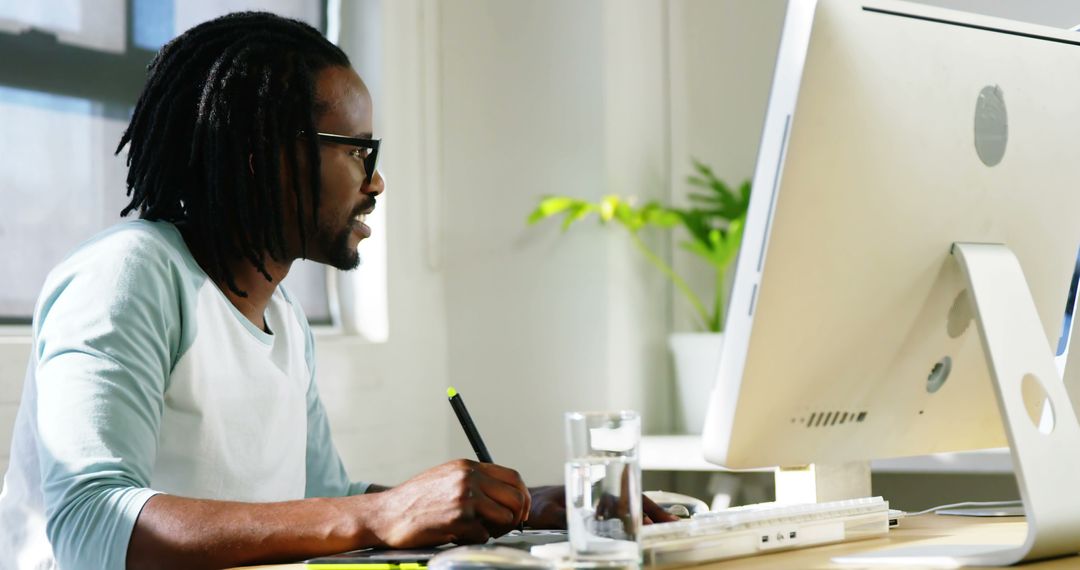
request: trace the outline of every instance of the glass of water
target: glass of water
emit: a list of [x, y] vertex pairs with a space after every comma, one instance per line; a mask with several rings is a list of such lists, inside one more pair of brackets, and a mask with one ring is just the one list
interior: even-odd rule
[[641, 475], [638, 457], [641, 434], [641, 422], [639, 414], [633, 411], [614, 412], [570, 412], [565, 415], [567, 451], [565, 474], [568, 535], [576, 559], [620, 561], [634, 565], [640, 562], [640, 537], [642, 521]]

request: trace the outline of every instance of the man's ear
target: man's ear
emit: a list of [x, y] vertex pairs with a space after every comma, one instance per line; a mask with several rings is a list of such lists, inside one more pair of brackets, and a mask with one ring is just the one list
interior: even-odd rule
[[249, 169], [250, 173], [254, 176], [254, 168], [253, 157], [253, 153], [249, 153]]

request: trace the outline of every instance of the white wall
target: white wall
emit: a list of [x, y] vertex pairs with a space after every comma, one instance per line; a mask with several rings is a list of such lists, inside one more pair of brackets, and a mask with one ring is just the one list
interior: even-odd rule
[[[563, 456], [562, 411], [627, 407], [649, 411], [647, 425], [664, 425], [668, 389], [663, 337], [666, 327], [666, 285], [631, 256], [629, 241], [615, 228], [598, 228], [593, 220], [562, 235], [553, 221], [527, 229], [524, 219], [544, 194], [567, 194], [593, 200], [613, 191], [647, 197], [664, 194], [666, 174], [663, 39], [661, 2], [638, 2], [638, 12], [623, 12], [617, 3], [562, 0], [549, 2], [453, 0], [438, 3], [440, 28], [443, 185], [445, 212], [445, 276], [450, 380], [462, 391], [495, 459], [518, 468], [530, 483], [560, 481]], [[471, 455], [459, 428], [450, 421], [448, 440], [455, 454]]]

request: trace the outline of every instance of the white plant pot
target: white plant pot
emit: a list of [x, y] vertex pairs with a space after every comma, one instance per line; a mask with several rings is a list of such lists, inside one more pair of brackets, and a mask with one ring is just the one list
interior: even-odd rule
[[723, 338], [723, 333], [672, 333], [669, 337], [669, 343], [675, 364], [676, 384], [684, 431], [690, 434], [698, 434], [702, 433], [711, 393], [718, 374], [718, 367]]

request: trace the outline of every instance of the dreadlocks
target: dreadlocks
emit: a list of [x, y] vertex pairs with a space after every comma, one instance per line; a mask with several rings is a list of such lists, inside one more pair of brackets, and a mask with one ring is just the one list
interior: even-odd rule
[[[315, 137], [296, 138], [300, 132], [315, 133], [314, 121], [322, 111], [314, 93], [315, 75], [329, 66], [350, 66], [346, 55], [308, 24], [267, 13], [247, 12], [231, 14], [196, 26], [165, 45], [148, 66], [148, 79], [116, 151], [117, 155], [128, 144], [127, 192], [131, 199], [120, 216], [137, 210], [142, 219], [184, 222], [205, 241], [211, 264], [232, 291], [243, 297], [226, 262], [239, 257], [249, 260], [268, 281], [264, 255], [282, 259], [286, 255], [282, 211], [286, 200], [294, 199], [302, 255], [306, 255], [305, 207], [295, 141], [303, 141], [311, 194], [311, 221], [317, 215], [320, 194], [319, 159]], [[292, 196], [284, 195], [279, 153], [284, 154]]]

